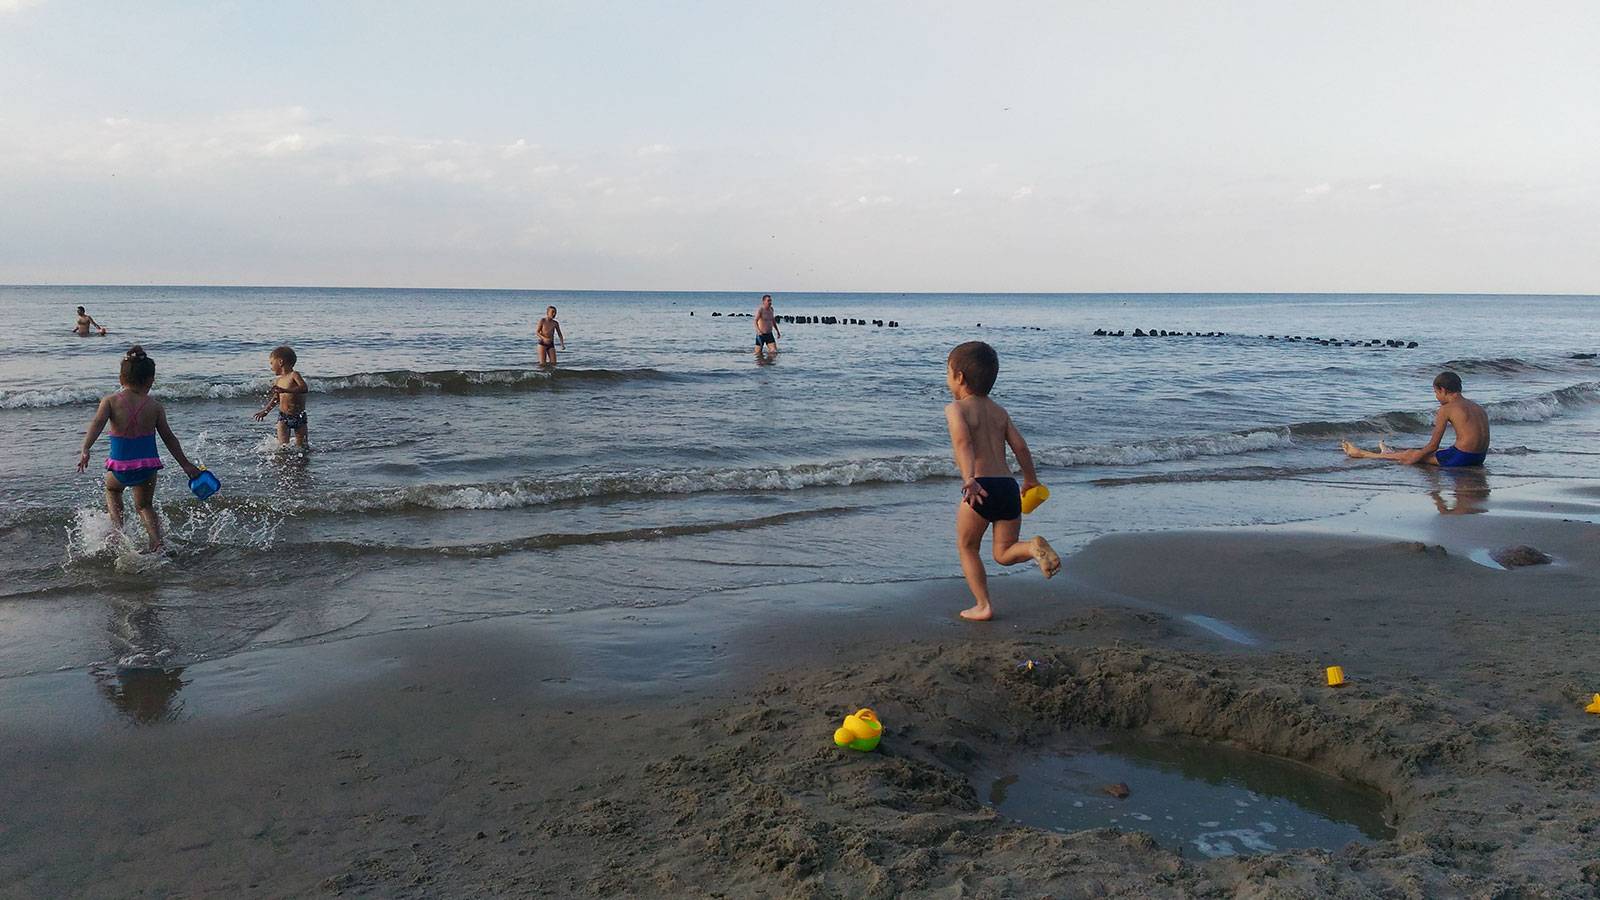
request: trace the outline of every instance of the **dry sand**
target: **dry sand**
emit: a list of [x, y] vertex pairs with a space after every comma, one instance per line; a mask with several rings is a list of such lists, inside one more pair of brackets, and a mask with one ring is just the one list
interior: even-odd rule
[[[156, 727], [32, 730], [4, 720], [0, 893], [16, 896], [391, 896], [1056, 897], [1588, 897], [1600, 894], [1600, 719], [1581, 710], [1599, 684], [1600, 527], [1555, 516], [1439, 516], [1440, 543], [1282, 531], [1134, 535], [1101, 539], [1071, 558], [1056, 582], [1011, 577], [995, 583], [999, 621], [974, 626], [951, 621], [965, 602], [961, 582], [771, 590], [709, 599], [702, 606], [578, 620], [494, 621], [236, 657], [212, 671], [189, 671], [190, 714]], [[1053, 833], [1010, 823], [982, 804], [968, 777], [989, 761], [1089, 728], [1187, 735], [1280, 755], [1377, 788], [1389, 797], [1399, 834], [1390, 842], [1213, 861], [1180, 857], [1139, 832]], [[366, 675], [274, 701], [250, 684], [295, 665], [296, 656]], [[844, 713], [871, 704], [889, 728], [879, 752], [861, 755], [833, 748], [829, 735]], [[1500, 572], [1469, 560], [1460, 548], [1518, 545], [1552, 554], [1555, 563]], [[1227, 640], [1184, 617], [1201, 614], [1244, 630], [1256, 644]], [[1352, 683], [1339, 691], [1322, 685], [1322, 666], [1343, 664]], [[1594, 516], [1594, 504], [1574, 494], [1569, 504]], [[198, 715], [234, 703], [244, 713]], [[1050, 664], [1019, 672], [1025, 657]]]

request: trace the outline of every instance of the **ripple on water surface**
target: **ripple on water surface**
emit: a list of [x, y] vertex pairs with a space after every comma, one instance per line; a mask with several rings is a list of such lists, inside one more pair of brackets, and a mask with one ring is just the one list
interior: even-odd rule
[[[1278, 758], [1195, 740], [1152, 740], [1125, 736], [1080, 747], [1016, 757], [979, 775], [979, 794], [1002, 814], [1026, 825], [1063, 832], [1110, 827], [1150, 833], [1161, 845], [1185, 855], [1212, 858], [1260, 854], [1299, 848], [1339, 849], [1345, 845], [1393, 838], [1395, 831], [1385, 817], [1386, 799], [1375, 790], [1327, 776], [1308, 767]], [[1127, 796], [1119, 800], [1106, 789], [1118, 784], [1127, 786]]]

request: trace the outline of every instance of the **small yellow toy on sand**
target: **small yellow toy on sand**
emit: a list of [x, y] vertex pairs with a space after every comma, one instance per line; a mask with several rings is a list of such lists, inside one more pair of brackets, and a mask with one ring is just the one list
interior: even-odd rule
[[834, 731], [834, 742], [840, 747], [866, 752], [877, 748], [884, 728], [871, 708], [861, 708], [854, 714], [845, 717], [842, 727]]
[[1331, 666], [1326, 669], [1327, 684], [1331, 687], [1338, 687], [1344, 685], [1346, 681], [1345, 675], [1341, 666]]
[[1592, 702], [1585, 707], [1585, 712], [1596, 714], [1600, 714], [1600, 693], [1594, 694]]
[[1048, 488], [1041, 484], [1031, 488], [1022, 495], [1021, 501], [1022, 513], [1031, 514], [1036, 508], [1049, 499], [1050, 493]]

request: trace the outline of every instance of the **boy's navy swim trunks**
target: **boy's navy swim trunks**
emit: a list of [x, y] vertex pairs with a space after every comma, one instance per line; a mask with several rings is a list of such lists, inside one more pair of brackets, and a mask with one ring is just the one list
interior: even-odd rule
[[1010, 477], [980, 477], [975, 480], [987, 494], [979, 505], [972, 507], [983, 518], [991, 522], [1009, 521], [1020, 518], [1022, 514], [1020, 489], [1017, 481]]

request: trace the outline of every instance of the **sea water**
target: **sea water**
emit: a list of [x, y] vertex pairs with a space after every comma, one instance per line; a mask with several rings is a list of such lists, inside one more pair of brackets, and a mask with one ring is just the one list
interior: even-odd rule
[[[1596, 298], [1445, 296], [775, 294], [778, 314], [867, 319], [868, 325], [785, 324], [776, 362], [755, 362], [752, 313], [760, 294], [209, 288], [0, 287], [0, 430], [6, 441], [0, 480], [0, 676], [158, 658], [173, 666], [254, 646], [381, 632], [504, 614], [559, 616], [573, 610], [691, 604], [715, 591], [773, 584], [878, 582], [959, 576], [950, 536], [958, 489], [943, 418], [945, 354], [962, 340], [988, 340], [1001, 354], [995, 398], [1013, 413], [1054, 496], [1024, 526], [1051, 536], [1064, 552], [1105, 532], [1306, 521], [1352, 510], [1378, 491], [1450, 492], [1450, 475], [1344, 460], [1338, 439], [1420, 445], [1431, 421], [1433, 374], [1449, 366], [1488, 407], [1496, 429], [1489, 480], [1584, 473], [1600, 437]], [[192, 498], [170, 457], [157, 491], [171, 556], [141, 559], [139, 529], [119, 540], [104, 522], [100, 441], [89, 475], [73, 473], [78, 445], [99, 396], [114, 391], [122, 350], [140, 342], [159, 367], [155, 391], [191, 458], [215, 471], [227, 487], [204, 504]], [[267, 352], [289, 343], [309, 384], [311, 452], [277, 451], [272, 420], [253, 422], [268, 387]], [[548, 304], [557, 306], [568, 344], [555, 371], [539, 369], [532, 328]], [[1417, 341], [1415, 349], [1320, 345], [1284, 336]], [[1096, 338], [1095, 329], [1224, 333], [1221, 337]], [[69, 333], [77, 304], [111, 329], [108, 338]]]

